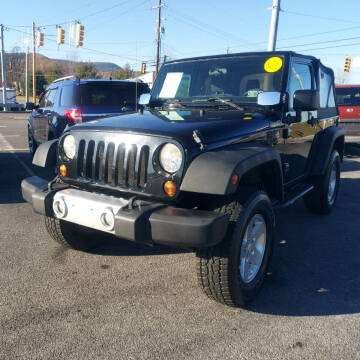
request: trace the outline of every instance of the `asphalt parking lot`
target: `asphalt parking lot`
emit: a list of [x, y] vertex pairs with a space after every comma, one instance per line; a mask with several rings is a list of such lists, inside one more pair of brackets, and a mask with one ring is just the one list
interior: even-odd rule
[[300, 200], [293, 207], [277, 212], [277, 238], [272, 265], [262, 292], [248, 309], [232, 309], [213, 302], [204, 296], [197, 284], [194, 253], [162, 247], [148, 247], [113, 238], [104, 238], [104, 245], [88, 253], [63, 249], [53, 242], [44, 230], [42, 217], [34, 213], [21, 197], [20, 183], [23, 178], [34, 174], [51, 178], [52, 171], [33, 167], [27, 148], [25, 115], [0, 114], [0, 359], [287, 359], [360, 359], [360, 221], [360, 150], [354, 146], [349, 146], [343, 169], [340, 193], [336, 209], [330, 216], [316, 216], [308, 213]]

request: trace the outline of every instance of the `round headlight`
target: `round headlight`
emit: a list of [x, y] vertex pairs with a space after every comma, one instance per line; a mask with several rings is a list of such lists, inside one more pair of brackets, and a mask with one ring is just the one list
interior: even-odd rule
[[71, 135], [66, 135], [63, 140], [63, 147], [65, 154], [69, 159], [73, 159], [75, 155], [76, 151], [76, 143], [75, 138]]
[[166, 171], [170, 173], [173, 173], [179, 170], [181, 166], [182, 162], [182, 154], [179, 148], [175, 145], [171, 143], [166, 143], [162, 148], [159, 155], [160, 164], [162, 168]]

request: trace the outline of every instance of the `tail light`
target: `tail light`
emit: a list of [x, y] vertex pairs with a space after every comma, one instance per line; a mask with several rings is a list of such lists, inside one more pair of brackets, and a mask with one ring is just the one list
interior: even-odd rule
[[68, 109], [70, 110], [65, 110], [65, 115], [70, 121], [72, 126], [73, 125], [74, 125], [82, 123], [82, 111], [78, 109]]

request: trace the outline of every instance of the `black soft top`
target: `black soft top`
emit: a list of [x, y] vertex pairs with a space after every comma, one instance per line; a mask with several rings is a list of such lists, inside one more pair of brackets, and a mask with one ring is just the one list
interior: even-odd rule
[[293, 51], [259, 51], [255, 52], [247, 52], [237, 53], [225, 54], [215, 55], [203, 56], [188, 58], [178, 59], [169, 61], [164, 64], [168, 64], [186, 61], [193, 61], [205, 59], [210, 59], [223, 58], [230, 57], [228, 58], [239, 56], [265, 55], [271, 56], [282, 55], [288, 59], [291, 57], [300, 57], [308, 59], [312, 61], [316, 61], [321, 65], [322, 69], [328, 72], [333, 73], [332, 69], [327, 67], [321, 63], [319, 59], [313, 56], [309, 55], [300, 54]]

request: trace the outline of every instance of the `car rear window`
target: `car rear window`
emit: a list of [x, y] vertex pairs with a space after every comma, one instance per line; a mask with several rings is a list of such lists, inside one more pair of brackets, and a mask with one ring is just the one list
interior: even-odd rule
[[78, 94], [77, 101], [79, 106], [135, 106], [136, 100], [142, 94], [150, 91], [147, 85], [142, 83], [134, 84], [136, 83], [111, 83], [91, 82], [84, 84], [80, 84]]
[[353, 87], [349, 88], [337, 88], [335, 89], [336, 93], [336, 104], [339, 106], [360, 106], [360, 87]]

